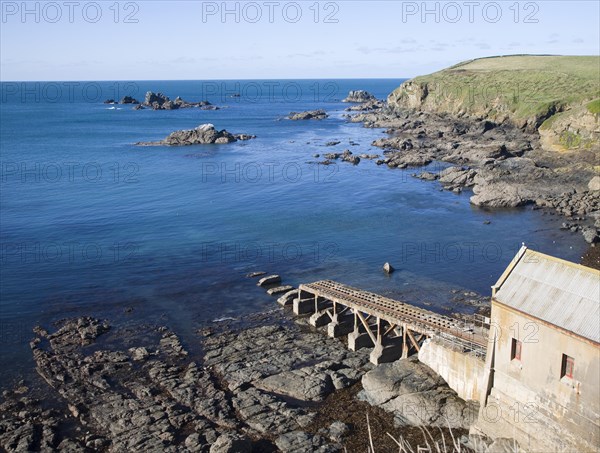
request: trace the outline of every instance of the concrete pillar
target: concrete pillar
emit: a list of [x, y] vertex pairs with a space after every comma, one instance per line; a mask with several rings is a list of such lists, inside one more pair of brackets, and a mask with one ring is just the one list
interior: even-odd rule
[[295, 298], [293, 302], [293, 311], [295, 315], [300, 315], [314, 312], [314, 298]]
[[350, 315], [342, 315], [335, 313], [332, 320], [328, 325], [327, 332], [329, 337], [335, 338], [346, 335], [353, 331], [354, 328], [353, 323], [353, 317]]
[[387, 363], [392, 362], [401, 358], [403, 346], [402, 339], [397, 337], [393, 338], [385, 338], [384, 341], [378, 341], [370, 355], [370, 359], [371, 363], [378, 365], [382, 363]]
[[330, 321], [330, 317], [326, 310], [321, 310], [323, 311], [318, 311], [311, 316], [309, 320], [309, 324], [315, 327], [321, 327], [327, 325]]
[[367, 332], [365, 332], [363, 328], [362, 332], [358, 329], [353, 330], [348, 336], [348, 348], [353, 351], [356, 351], [364, 347], [372, 347], [374, 346], [373, 342]]

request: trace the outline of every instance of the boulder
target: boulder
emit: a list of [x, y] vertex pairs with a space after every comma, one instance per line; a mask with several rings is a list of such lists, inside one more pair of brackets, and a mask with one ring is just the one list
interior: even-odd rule
[[390, 274], [394, 272], [395, 270], [392, 265], [388, 262], [386, 262], [383, 267], [384, 272], [388, 274]]
[[266, 378], [255, 384], [258, 388], [278, 394], [286, 395], [301, 401], [322, 401], [331, 393], [335, 390], [330, 374], [317, 370], [312, 367], [306, 367], [295, 370], [283, 372]]
[[423, 180], [432, 181], [436, 180], [439, 176], [437, 174], [427, 171], [425, 171], [415, 176], [418, 178]]
[[600, 191], [600, 176], [595, 176], [589, 181], [588, 185], [588, 189], [591, 191]]
[[476, 419], [478, 408], [477, 404], [467, 403], [458, 397], [455, 391], [449, 388], [443, 379], [428, 367], [420, 363], [414, 358], [409, 358], [396, 361], [391, 363], [381, 364], [374, 369], [366, 373], [362, 378], [363, 391], [359, 394], [360, 398], [387, 411], [393, 413], [396, 424], [400, 426], [434, 426], [467, 429]]
[[598, 234], [598, 230], [596, 228], [592, 227], [585, 227], [582, 231], [583, 236], [586, 242], [590, 244], [594, 244], [598, 242], [600, 242], [600, 238]]

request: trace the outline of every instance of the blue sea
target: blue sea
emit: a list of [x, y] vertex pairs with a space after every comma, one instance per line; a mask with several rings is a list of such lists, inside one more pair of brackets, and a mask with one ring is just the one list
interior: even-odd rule
[[[410, 176], [421, 169], [394, 170], [363, 159], [357, 167], [342, 161], [330, 166], [315, 165], [313, 155], [349, 149], [354, 153], [382, 154], [370, 144], [385, 132], [346, 122], [343, 99], [349, 90], [364, 89], [383, 99], [403, 80], [347, 80], [272, 80], [2, 83], [1, 124], [1, 191], [0, 387], [28, 371], [32, 363], [28, 344], [34, 325], [82, 314], [107, 318], [114, 323], [166, 323], [186, 340], [199, 328], [220, 319], [273, 309], [276, 302], [244, 275], [254, 270], [280, 274], [285, 284], [296, 285], [321, 279], [332, 279], [442, 311], [453, 290], [472, 290], [486, 294], [523, 242], [534, 249], [578, 262], [586, 247], [580, 235], [559, 230], [556, 217], [528, 209], [488, 211], [469, 205], [470, 194], [441, 191], [438, 183], [421, 181]], [[224, 145], [184, 147], [137, 147], [136, 142], [162, 139], [174, 130], [189, 129], [208, 122], [234, 133], [256, 134], [257, 139]], [[148, 90], [191, 101], [209, 100], [220, 110], [134, 111], [131, 105], [107, 105], [102, 101], [130, 95], [141, 101]], [[291, 121], [284, 118], [291, 112], [322, 108], [331, 115], [323, 121]], [[387, 260], [397, 269], [390, 277], [380, 270]], [[433, 163], [432, 172], [448, 164]], [[340, 141], [338, 145], [326, 147], [328, 141]]]

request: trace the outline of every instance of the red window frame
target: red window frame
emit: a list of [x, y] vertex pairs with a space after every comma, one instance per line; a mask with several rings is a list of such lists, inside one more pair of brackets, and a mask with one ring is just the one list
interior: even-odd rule
[[573, 379], [574, 373], [574, 358], [569, 356], [565, 354], [563, 354], [562, 364], [561, 377], [566, 377], [572, 379]]
[[511, 350], [511, 360], [516, 360], [521, 361], [522, 343], [522, 342], [514, 338], [512, 339]]

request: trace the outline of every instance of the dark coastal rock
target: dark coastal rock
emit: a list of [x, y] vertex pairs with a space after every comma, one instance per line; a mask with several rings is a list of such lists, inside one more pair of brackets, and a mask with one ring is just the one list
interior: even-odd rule
[[[588, 185], [588, 189], [591, 191], [600, 191], [600, 176], [595, 176], [589, 181]], [[599, 195], [600, 197], [600, 192]]]
[[361, 398], [394, 414], [396, 423], [401, 426], [435, 426], [468, 429], [476, 419], [478, 410], [478, 404], [466, 403], [457, 396], [455, 392], [445, 385], [445, 381], [431, 369], [420, 363], [414, 357], [387, 364], [382, 364], [365, 374], [362, 379], [363, 390], [360, 394]]
[[361, 154], [359, 157], [362, 159], [370, 160], [374, 160], [379, 158], [380, 156], [377, 154]]
[[307, 401], [321, 401], [335, 389], [330, 374], [325, 372], [315, 372], [312, 366], [298, 369], [284, 372], [274, 375], [268, 377], [255, 384], [260, 388], [264, 390], [293, 397], [298, 400]]
[[439, 180], [442, 184], [448, 188], [461, 187], [472, 187], [474, 184], [474, 179], [477, 173], [475, 170], [467, 168], [461, 167], [450, 167], [441, 171], [439, 175]]
[[116, 101], [113, 99], [108, 99], [102, 102], [105, 104], [116, 104]]
[[342, 102], [359, 103], [366, 103], [364, 102], [375, 100], [375, 96], [368, 92], [364, 90], [354, 90], [350, 91], [348, 95]]
[[124, 96], [120, 101], [119, 103], [122, 104], [140, 104], [139, 101], [134, 98], [130, 96]]
[[175, 110], [185, 108], [190, 108], [197, 107], [206, 110], [217, 110], [219, 107], [213, 106], [209, 101], [191, 102], [185, 101], [179, 96], [174, 100], [172, 100], [167, 96], [161, 93], [155, 93], [151, 91], [148, 91], [145, 96], [144, 101], [141, 105], [156, 110]]
[[133, 106], [133, 110], [143, 110], [145, 109], [143, 105], [139, 104], [137, 104], [134, 108]]
[[169, 98], [165, 95], [161, 93], [155, 93], [151, 91], [148, 91], [145, 96], [144, 101], [142, 105], [152, 108], [156, 110], [161, 108], [164, 103], [169, 101]]
[[253, 278], [265, 275], [267, 273], [263, 271], [254, 271], [256, 272], [251, 272], [246, 275], [247, 278]]
[[271, 275], [262, 278], [258, 281], [257, 286], [265, 286], [277, 284], [281, 282], [281, 278], [279, 275], [273, 274], [275, 275]]
[[[56, 332], [48, 333], [41, 329], [36, 329], [39, 341], [31, 344], [37, 371], [68, 409], [72, 417], [70, 423], [80, 427], [65, 435], [69, 438], [49, 437], [49, 448], [73, 448], [80, 451], [82, 447], [112, 451], [179, 451], [184, 443], [199, 450], [206, 448], [217, 440], [220, 434], [236, 428], [237, 424], [233, 410], [224, 392], [217, 387], [213, 376], [190, 360], [178, 337], [164, 328], [145, 333], [145, 344], [131, 347], [131, 355], [98, 345], [111, 328], [106, 322], [86, 317], [63, 321]], [[191, 439], [190, 432], [200, 433]], [[148, 350], [157, 351], [151, 355]]]
[[236, 433], [225, 433], [218, 437], [216, 441], [211, 445], [209, 453], [252, 453], [252, 444], [249, 439]]
[[276, 295], [284, 293], [287, 293], [295, 288], [289, 285], [282, 285], [284, 286], [279, 286], [267, 289], [267, 294], [270, 295]]
[[395, 270], [393, 266], [388, 262], [386, 262], [383, 267], [383, 269], [386, 274], [390, 274], [394, 272]]
[[[314, 414], [296, 401], [320, 401], [335, 390], [356, 383], [367, 369], [371, 369], [366, 351], [350, 352], [339, 342], [317, 333], [304, 331], [295, 325], [277, 326], [269, 325], [236, 332], [229, 332], [207, 338], [205, 342], [205, 365], [222, 377], [232, 395], [232, 403], [237, 413], [248, 426], [259, 435], [294, 437], [291, 433], [304, 430], [314, 419]], [[278, 447], [284, 451], [297, 451], [287, 447], [276, 440]]]
[[288, 117], [291, 120], [312, 120], [310, 119], [318, 120], [326, 119], [329, 115], [323, 110], [311, 110], [313, 111], [297, 112], [291, 112]]
[[360, 162], [360, 157], [359, 157], [355, 155], [350, 151], [349, 150], [345, 150], [341, 155], [341, 157], [342, 161], [350, 163], [354, 165], [358, 165]]
[[438, 179], [439, 177], [439, 175], [431, 172], [426, 171], [421, 173], [417, 175], [414, 175], [419, 179], [430, 181], [433, 181]]
[[373, 99], [366, 102], [356, 105], [351, 106], [345, 109], [346, 111], [357, 112], [364, 112], [379, 111], [385, 107], [385, 103], [375, 99]]
[[212, 124], [203, 124], [194, 129], [188, 130], [175, 131], [163, 140], [152, 142], [139, 142], [135, 145], [142, 146], [185, 146], [201, 144], [225, 144], [235, 142], [239, 140], [248, 140], [256, 137], [252, 135], [242, 134], [234, 135], [225, 130], [218, 131]]
[[330, 142], [326, 142], [324, 146], [330, 147], [328, 146], [333, 146], [337, 145], [341, 143], [340, 141], [328, 141]]
[[594, 227], [586, 227], [582, 229], [583, 236], [586, 242], [590, 244], [594, 244], [600, 242], [600, 238], [598, 230]]
[[405, 152], [397, 152], [388, 154], [388, 157], [385, 163], [391, 168], [396, 168], [419, 167], [427, 165], [433, 162], [433, 156], [429, 153], [416, 150], [409, 150]]

